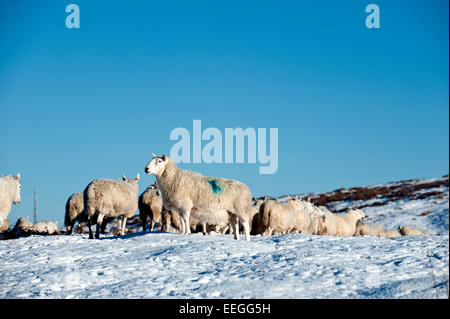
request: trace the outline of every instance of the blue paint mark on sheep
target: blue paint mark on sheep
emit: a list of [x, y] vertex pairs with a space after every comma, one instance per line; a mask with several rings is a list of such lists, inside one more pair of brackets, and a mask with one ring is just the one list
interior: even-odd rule
[[222, 189], [219, 185], [217, 180], [209, 180], [208, 182], [210, 185], [214, 194], [217, 194], [221, 192], [222, 190]]

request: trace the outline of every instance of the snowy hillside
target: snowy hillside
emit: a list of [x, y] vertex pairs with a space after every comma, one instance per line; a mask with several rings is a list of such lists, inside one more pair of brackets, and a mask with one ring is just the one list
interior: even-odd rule
[[299, 195], [339, 212], [350, 206], [360, 207], [369, 217], [369, 222], [376, 221], [391, 229], [404, 225], [427, 229], [432, 236], [407, 236], [390, 239], [374, 237], [338, 237], [291, 234], [270, 237], [252, 236], [251, 242], [235, 241], [232, 235], [184, 235], [160, 232], [144, 233], [129, 225], [133, 233], [120, 237], [105, 235], [99, 240], [88, 240], [86, 234], [46, 236], [32, 236], [0, 241], [0, 298], [448, 298], [449, 268], [449, 219], [448, 176], [440, 179], [414, 180], [366, 187], [338, 190], [327, 193]]

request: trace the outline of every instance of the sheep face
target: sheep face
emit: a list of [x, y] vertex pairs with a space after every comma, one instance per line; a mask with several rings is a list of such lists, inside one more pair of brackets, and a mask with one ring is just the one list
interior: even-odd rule
[[167, 164], [167, 158], [165, 155], [161, 156], [156, 156], [154, 153], [152, 160], [146, 165], [145, 170], [146, 174], [149, 174], [157, 176], [161, 175], [165, 168]]
[[353, 213], [357, 218], [358, 219], [363, 219], [367, 217], [362, 211], [358, 209], [355, 209], [354, 208]]
[[15, 189], [14, 196], [12, 202], [16, 205], [20, 203], [21, 199], [20, 191], [21, 189], [21, 184], [19, 183], [20, 175], [21, 174], [17, 174], [13, 181]]

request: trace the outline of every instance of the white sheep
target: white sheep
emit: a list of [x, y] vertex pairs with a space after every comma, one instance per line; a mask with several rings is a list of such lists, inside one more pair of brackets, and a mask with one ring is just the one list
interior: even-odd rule
[[83, 193], [85, 210], [88, 215], [89, 238], [93, 239], [94, 237], [92, 233], [92, 221], [94, 214], [98, 213], [98, 219], [95, 237], [99, 238], [100, 224], [102, 223], [105, 216], [112, 217], [117, 217], [122, 216], [121, 224], [119, 221], [120, 229], [120, 234], [124, 236], [127, 217], [128, 218], [133, 216], [138, 207], [138, 188], [139, 174], [136, 175], [138, 176], [134, 179], [122, 177], [123, 181], [108, 179], [98, 179], [91, 182], [85, 189]]
[[423, 235], [427, 235], [431, 234], [429, 232], [425, 230], [417, 229], [411, 227], [405, 226], [398, 226], [398, 232], [403, 236], [412, 236]]
[[139, 197], [138, 201], [139, 215], [142, 222], [143, 231], [146, 232], [147, 217], [150, 221], [149, 231], [151, 231], [153, 227], [155, 222], [161, 223], [162, 201], [162, 197], [160, 192], [157, 188], [156, 182], [155, 184], [149, 186]]
[[298, 216], [296, 208], [294, 205], [294, 200], [289, 199], [287, 202], [280, 203], [275, 200], [269, 200], [264, 202], [260, 207], [258, 218], [258, 231], [264, 236], [269, 236], [275, 234], [282, 234], [297, 231], [297, 218]]
[[314, 234], [320, 235], [324, 235], [335, 236], [337, 233], [337, 225], [336, 214], [329, 211], [326, 207], [322, 206], [316, 208], [320, 209], [319, 210], [322, 217], [323, 218], [317, 219], [316, 231]]
[[68, 199], [66, 203], [65, 210], [65, 218], [64, 223], [67, 229], [67, 234], [71, 234], [73, 229], [74, 224], [78, 221], [79, 224], [83, 223], [87, 223], [88, 216], [84, 212], [84, 208], [83, 193], [79, 192], [80, 193], [75, 193], [71, 195]]
[[24, 217], [19, 217], [14, 227], [13, 228], [13, 232], [28, 233], [32, 232], [33, 228], [33, 223], [28, 220], [28, 217], [22, 218]]
[[366, 217], [362, 211], [358, 209], [350, 209], [343, 213], [334, 213], [335, 218], [336, 222], [336, 231], [335, 236], [352, 236], [355, 234], [356, 226], [357, 221]]
[[32, 226], [31, 231], [33, 233], [43, 234], [47, 234], [52, 235], [58, 233], [57, 225], [57, 221], [54, 222], [50, 221], [41, 221], [36, 223]]
[[297, 212], [296, 231], [306, 234], [314, 234], [316, 235], [323, 232], [322, 229], [325, 222], [325, 216], [319, 208], [311, 203], [308, 197], [308, 201], [300, 200], [297, 195], [291, 202], [295, 208]]
[[21, 199], [20, 191], [21, 189], [21, 185], [19, 182], [21, 176], [18, 173], [14, 178], [12, 175], [0, 176], [0, 227], [6, 219], [11, 210], [12, 203], [16, 205], [20, 203]]
[[[83, 193], [79, 192], [71, 195], [68, 199], [66, 203], [65, 210], [65, 217], [64, 224], [66, 227], [68, 235], [72, 233], [75, 223], [78, 222], [78, 231], [82, 231], [82, 227], [87, 226], [88, 219], [88, 215], [84, 210], [84, 204]], [[101, 233], [104, 234], [107, 226], [108, 222], [110, 222], [115, 218], [108, 217], [104, 217], [101, 223]], [[98, 214], [95, 214], [91, 221], [93, 224], [97, 224]]]
[[370, 224], [359, 220], [356, 224], [355, 232], [354, 235], [365, 236], [370, 236], [385, 237], [385, 230], [384, 230], [382, 225], [378, 223]]
[[207, 177], [195, 172], [179, 169], [173, 160], [166, 156], [156, 156], [154, 153], [152, 159], [145, 168], [145, 173], [155, 175], [163, 197], [164, 208], [170, 210], [175, 210], [180, 214], [184, 234], [190, 234], [189, 221], [189, 217], [192, 215], [201, 221], [209, 224], [213, 224], [217, 214], [221, 214], [225, 211], [233, 215], [232, 224], [235, 239], [239, 239], [239, 222], [243, 224], [245, 235], [245, 240], [250, 241], [249, 218], [252, 213], [252, 197], [249, 188], [244, 184], [238, 181], [221, 178], [211, 177]]

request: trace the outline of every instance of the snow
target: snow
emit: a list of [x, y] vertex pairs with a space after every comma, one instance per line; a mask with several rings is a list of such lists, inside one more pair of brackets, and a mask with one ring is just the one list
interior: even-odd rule
[[234, 241], [231, 235], [185, 235], [159, 232], [147, 233], [140, 232], [121, 237], [104, 237], [99, 240], [88, 240], [86, 235], [56, 236], [35, 236], [0, 242], [0, 298], [7, 298], [448, 298], [448, 236], [414, 236], [391, 239], [372, 237], [336, 237], [293, 234], [266, 237], [252, 236], [252, 242]]
[[[366, 236], [341, 237], [292, 234], [265, 237], [251, 236], [251, 242], [233, 240], [233, 235], [221, 235], [213, 233], [207, 236], [199, 234], [185, 235], [157, 231], [150, 233], [136, 232], [120, 237], [105, 235], [98, 240], [89, 240], [87, 234], [43, 236], [36, 235], [10, 240], [0, 240], [0, 298], [449, 298], [449, 200], [448, 187], [440, 188], [441, 194], [413, 200], [405, 198], [385, 202], [382, 206], [370, 206], [363, 209], [368, 217], [367, 222], [378, 222], [388, 229], [394, 229], [400, 224], [428, 230], [432, 234], [428, 236], [407, 236], [390, 239]], [[354, 203], [344, 201], [335, 203], [336, 207], [350, 207]]]

